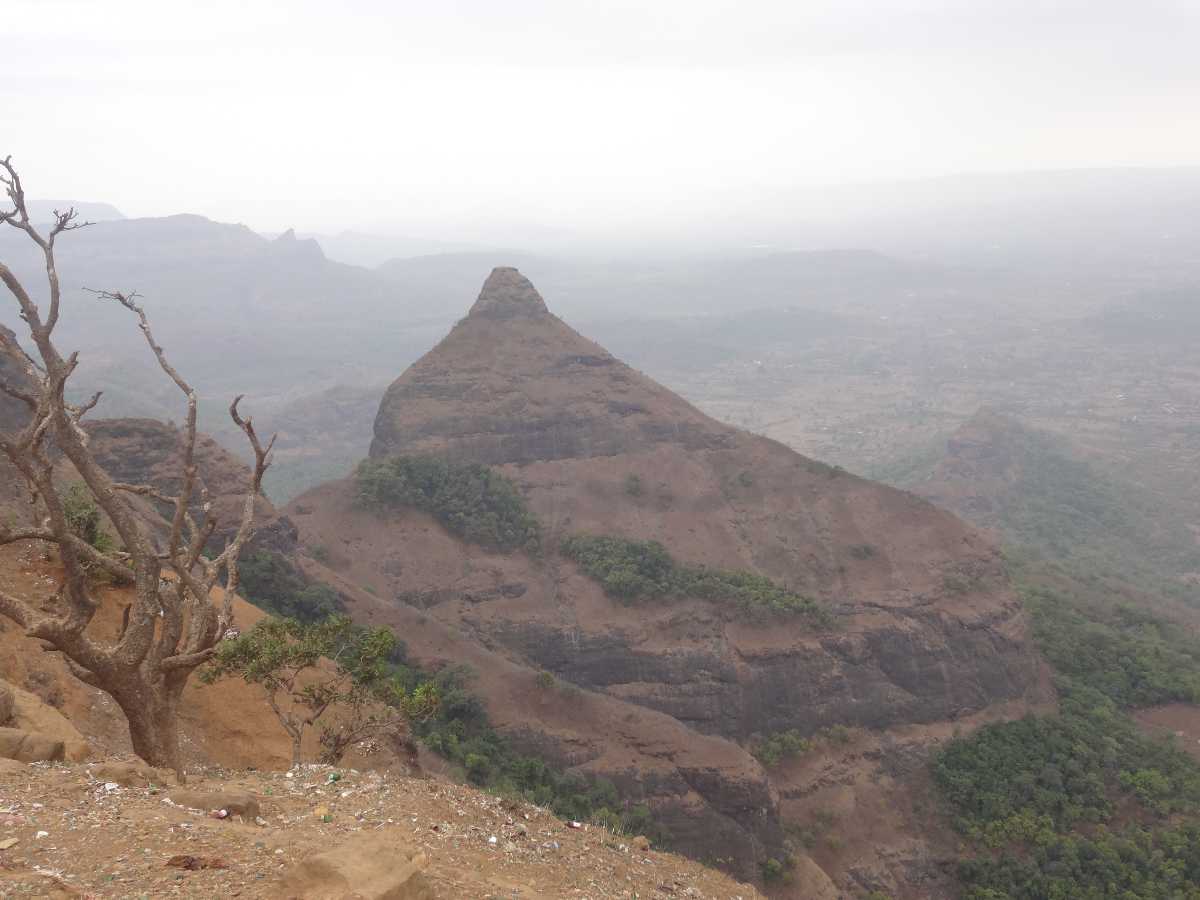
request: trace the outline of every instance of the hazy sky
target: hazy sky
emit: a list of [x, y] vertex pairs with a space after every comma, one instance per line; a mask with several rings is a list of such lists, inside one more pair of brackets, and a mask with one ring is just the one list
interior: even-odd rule
[[616, 0], [342, 0], [338, 2], [221, 0], [5, 0], [0, 26], [4, 49], [0, 90], [0, 153], [13, 153], [35, 194], [112, 202], [132, 216], [192, 211], [257, 227], [325, 229], [388, 222], [412, 229], [460, 219], [537, 221], [551, 226], [681, 221], [750, 189], [985, 170], [1200, 163], [1200, 0]]

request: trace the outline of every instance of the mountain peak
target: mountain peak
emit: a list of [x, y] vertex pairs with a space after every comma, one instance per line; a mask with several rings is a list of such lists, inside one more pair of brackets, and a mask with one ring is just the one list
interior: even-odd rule
[[544, 300], [529, 280], [514, 267], [495, 267], [486, 280], [476, 301], [469, 311], [469, 317], [503, 319], [538, 316], [549, 313]]

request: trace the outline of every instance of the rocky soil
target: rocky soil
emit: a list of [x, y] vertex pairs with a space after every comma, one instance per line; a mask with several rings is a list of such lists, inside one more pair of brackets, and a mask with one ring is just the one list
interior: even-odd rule
[[[438, 780], [308, 766], [286, 773], [210, 770], [190, 782], [184, 795], [151, 772], [141, 778], [135, 765], [0, 764], [0, 897], [226, 897], [271, 898], [326, 896], [331, 870], [357, 879], [355, 896], [383, 896], [378, 887], [386, 880], [409, 891], [387, 896], [442, 898], [754, 898], [756, 890], [682, 858], [648, 849], [636, 836], [614, 835], [594, 826], [575, 827], [534, 806], [506, 801]], [[233, 808], [239, 799], [255, 801], [259, 810], [244, 822]], [[323, 853], [324, 868], [310, 864]]]

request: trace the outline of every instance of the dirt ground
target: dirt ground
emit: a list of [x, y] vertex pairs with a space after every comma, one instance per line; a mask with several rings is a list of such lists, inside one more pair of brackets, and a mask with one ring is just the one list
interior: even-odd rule
[[[0, 775], [0, 849], [0, 893], [0, 897], [285, 897], [279, 877], [301, 860], [336, 847], [349, 848], [369, 835], [389, 833], [403, 850], [425, 853], [424, 873], [437, 898], [759, 898], [754, 888], [671, 854], [635, 849], [635, 840], [592, 826], [573, 827], [543, 809], [498, 798], [439, 780], [309, 766], [287, 773], [212, 770], [189, 783], [188, 790], [249, 792], [259, 800], [262, 814], [257, 822], [213, 818], [211, 812], [178, 807], [168, 800], [173, 784], [124, 787], [103, 780], [90, 766], [38, 764]], [[189, 869], [168, 865], [168, 859], [186, 856], [221, 867]]]
[[1172, 703], [1135, 711], [1132, 716], [1143, 730], [1151, 734], [1171, 734], [1178, 738], [1178, 745], [1196, 758], [1200, 760], [1200, 707], [1181, 703]]

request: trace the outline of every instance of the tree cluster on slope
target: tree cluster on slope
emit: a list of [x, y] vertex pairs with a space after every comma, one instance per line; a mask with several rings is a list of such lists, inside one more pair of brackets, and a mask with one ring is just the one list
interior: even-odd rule
[[564, 539], [561, 544], [562, 553], [576, 562], [587, 575], [597, 581], [609, 596], [627, 603], [668, 598], [696, 598], [732, 605], [744, 614], [753, 615], [771, 614], [804, 616], [818, 623], [829, 624], [829, 614], [815, 600], [778, 585], [764, 576], [745, 571], [712, 569], [699, 566], [689, 566], [676, 562], [661, 544], [655, 541], [638, 541], [614, 536], [576, 535]]
[[434, 715], [414, 723], [414, 732], [429, 749], [452, 762], [471, 783], [502, 795], [517, 796], [549, 809], [564, 819], [594, 822], [618, 833], [643, 835], [660, 842], [670, 838], [654, 821], [646, 804], [623, 801], [612, 782], [559, 769], [536, 757], [520, 753], [491, 726], [482, 702], [465, 688], [468, 672], [460, 668], [446, 668], [432, 674], [408, 667], [404, 676], [409, 691], [428, 681], [434, 685], [440, 702]]
[[521, 550], [535, 554], [541, 549], [541, 528], [536, 518], [529, 510], [516, 484], [500, 473], [484, 465], [472, 463], [457, 463], [435, 456], [415, 455], [363, 461], [356, 471], [357, 501], [365, 507], [380, 512], [400, 507], [412, 507], [430, 513], [451, 533], [469, 542], [504, 551]]
[[964, 859], [958, 868], [969, 900], [1037, 900], [1062, 897], [1102, 900], [1147, 900], [1164, 897], [1200, 898], [1200, 825], [1200, 766], [1172, 740], [1144, 736], [1122, 708], [1176, 699], [1191, 700], [1200, 671], [1194, 642], [1148, 612], [1117, 607], [1107, 611], [1046, 590], [1027, 594], [1037, 638], [1059, 672], [1060, 712], [1055, 716], [1032, 716], [1013, 722], [990, 725], [947, 745], [933, 763], [934, 779], [959, 831], [980, 851]]
[[295, 564], [281, 554], [271, 551], [259, 550], [244, 555], [241, 564], [242, 595], [250, 602], [273, 615], [309, 623], [318, 622], [345, 611], [340, 594], [328, 585], [308, 579]]

